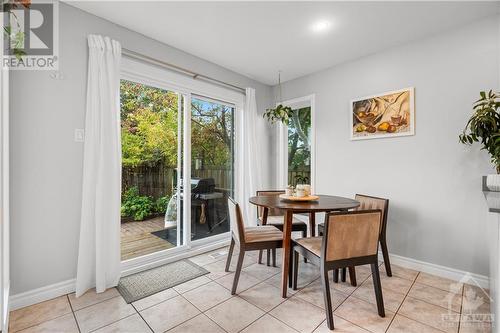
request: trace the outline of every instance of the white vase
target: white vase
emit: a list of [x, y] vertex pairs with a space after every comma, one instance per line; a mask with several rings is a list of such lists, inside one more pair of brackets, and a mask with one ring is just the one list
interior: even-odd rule
[[500, 192], [500, 174], [489, 174], [491, 175], [487, 175], [486, 181], [486, 185], [487, 187], [490, 191]]

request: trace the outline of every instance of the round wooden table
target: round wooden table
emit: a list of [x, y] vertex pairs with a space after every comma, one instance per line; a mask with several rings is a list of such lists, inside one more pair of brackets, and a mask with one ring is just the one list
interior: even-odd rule
[[283, 243], [282, 284], [281, 288], [282, 292], [282, 297], [286, 299], [287, 293], [287, 285], [289, 270], [289, 261], [291, 253], [291, 237], [293, 213], [309, 213], [309, 218], [311, 231], [313, 230], [315, 222], [315, 213], [347, 210], [355, 208], [361, 204], [357, 201], [349, 198], [335, 196], [319, 195], [318, 201], [304, 202], [283, 200], [276, 196], [256, 196], [249, 199], [250, 203], [264, 208], [263, 219], [266, 220], [269, 209], [278, 209], [284, 211]]

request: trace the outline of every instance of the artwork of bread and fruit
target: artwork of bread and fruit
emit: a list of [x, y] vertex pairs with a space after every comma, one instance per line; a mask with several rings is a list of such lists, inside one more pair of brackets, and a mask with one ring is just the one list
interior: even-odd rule
[[406, 89], [379, 94], [372, 96], [360, 98], [352, 101], [351, 105], [352, 109], [351, 124], [351, 140], [355, 140], [388, 137], [414, 135], [414, 88], [404, 88]]

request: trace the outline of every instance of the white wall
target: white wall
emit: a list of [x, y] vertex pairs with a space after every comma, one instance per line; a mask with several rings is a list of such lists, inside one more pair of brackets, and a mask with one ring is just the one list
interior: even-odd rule
[[[488, 248], [486, 230], [486, 207], [481, 188], [481, 176], [493, 172], [487, 154], [479, 151], [478, 146], [468, 147], [459, 144], [458, 136], [471, 113], [471, 103], [478, 99], [479, 91], [499, 88], [499, 73], [498, 22], [496, 17], [443, 34], [396, 48], [335, 67], [322, 72], [287, 82], [283, 87], [283, 100], [316, 93], [317, 155], [317, 188], [319, 193], [352, 196], [357, 192], [389, 198], [388, 244], [390, 253], [488, 276]], [[349, 141], [349, 101], [354, 98], [409, 87], [415, 87], [416, 115], [416, 136], [356, 141]]]
[[[64, 4], [60, 2], [60, 69], [64, 76], [63, 80], [50, 79], [48, 71], [14, 71], [11, 76], [11, 241], [11, 294], [13, 295], [74, 278], [76, 274], [80, 213], [83, 145], [73, 141], [74, 128], [84, 128], [87, 61], [87, 46], [86, 35], [91, 34], [101, 34], [109, 36], [121, 42], [123, 47], [145, 54], [242, 87], [250, 86], [256, 89], [258, 109], [262, 111], [271, 104], [271, 88], [223, 68]], [[259, 135], [264, 142], [271, 134], [263, 120], [258, 127]], [[262, 144], [265, 156], [272, 156], [267, 144]], [[265, 183], [270, 183], [270, 174], [265, 174]]]

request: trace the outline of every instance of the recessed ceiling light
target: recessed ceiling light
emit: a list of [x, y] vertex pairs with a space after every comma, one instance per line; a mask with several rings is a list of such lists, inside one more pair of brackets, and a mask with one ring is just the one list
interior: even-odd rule
[[331, 25], [331, 22], [326, 20], [322, 20], [315, 22], [311, 27], [312, 31], [316, 32], [318, 33], [323, 32], [329, 29]]

